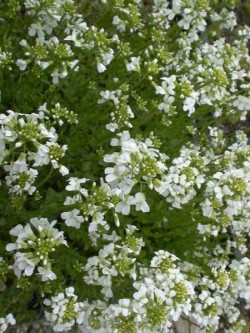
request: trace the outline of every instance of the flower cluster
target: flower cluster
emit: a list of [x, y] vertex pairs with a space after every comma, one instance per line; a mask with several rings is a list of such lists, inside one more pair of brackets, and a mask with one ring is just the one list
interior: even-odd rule
[[51, 307], [52, 311], [51, 313], [46, 311], [45, 314], [46, 319], [52, 323], [53, 323], [53, 327], [55, 332], [61, 332], [70, 330], [76, 322], [81, 324], [83, 320], [82, 316], [83, 312], [83, 302], [77, 302], [77, 297], [74, 293], [74, 287], [65, 288], [65, 292], [60, 293], [52, 298], [51, 300], [47, 299], [44, 300], [44, 304]]
[[38, 78], [42, 75], [44, 70], [48, 68], [54, 84], [58, 83], [60, 78], [65, 78], [68, 74], [68, 69], [76, 71], [80, 68], [77, 66], [78, 60], [74, 58], [74, 54], [69, 45], [63, 43], [55, 36], [53, 36], [53, 32], [58, 26], [59, 21], [62, 25], [67, 25], [71, 17], [75, 12], [74, 2], [66, 0], [50, 1], [46, 2], [44, 7], [42, 1], [39, 0], [35, 1], [25, 1], [25, 6], [27, 10], [27, 14], [31, 16], [36, 17], [36, 21], [28, 27], [29, 40], [21, 39], [20, 43], [24, 51], [25, 58], [20, 58], [15, 62], [21, 71], [25, 71], [28, 66], [32, 66], [32, 70]]
[[[53, 125], [67, 123], [75, 123], [76, 119], [75, 114], [62, 107], [57, 102], [55, 109], [47, 110], [45, 105], [39, 108], [38, 113], [24, 114], [19, 113], [9, 110], [7, 115], [1, 113], [0, 125], [1, 123], [0, 136], [0, 161], [6, 173], [5, 180], [14, 204], [22, 203], [27, 195], [34, 195], [38, 194], [35, 183], [39, 173], [39, 167], [50, 164], [53, 169], [58, 169], [62, 175], [68, 174], [69, 170], [63, 165], [60, 162], [67, 149], [67, 145], [61, 145], [57, 142], [58, 135]], [[50, 116], [55, 120], [50, 122]]]
[[174, 207], [178, 208], [192, 200], [197, 193], [201, 186], [205, 181], [205, 176], [204, 172], [206, 169], [206, 165], [209, 160], [206, 156], [202, 156], [200, 149], [197, 146], [191, 145], [188, 147], [183, 147], [180, 152], [180, 156], [172, 160], [172, 165], [168, 168], [167, 172], [163, 175], [161, 180], [155, 190], [160, 193], [162, 196], [166, 197], [166, 201], [170, 203]]
[[118, 134], [118, 138], [112, 139], [111, 146], [120, 147], [120, 153], [116, 152], [104, 156], [104, 162], [113, 163], [114, 167], [109, 167], [105, 169], [106, 178], [105, 178], [112, 188], [117, 190], [117, 194], [120, 199], [115, 208], [116, 212], [128, 215], [130, 211], [130, 206], [135, 205], [137, 211], [148, 212], [149, 208], [144, 195], [142, 192], [137, 192], [135, 196], [129, 195], [137, 184], [141, 184], [141, 186], [146, 186], [151, 189], [157, 187], [159, 183], [159, 178], [167, 168], [164, 162], [167, 160], [167, 156], [161, 153], [157, 147], [157, 139], [153, 135], [144, 141], [131, 138], [129, 132], [126, 131]]
[[1, 180], [0, 193], [1, 227], [0, 253], [0, 332], [6, 331], [9, 325], [23, 323], [26, 331], [31, 331], [37, 321], [56, 332], [77, 331], [84, 333], [172, 333], [182, 318], [194, 324], [203, 332], [243, 333], [249, 330], [250, 289], [249, 248], [250, 224], [250, 144], [249, 136], [250, 82], [249, 27], [245, 25], [247, 4], [237, 1], [179, 0], [173, 1], [111, 0], [92, 1], [64, 0], [0, 0], [0, 170]]
[[29, 223], [24, 226], [20, 225], [20, 224], [10, 230], [10, 235], [17, 237], [16, 242], [14, 243], [9, 243], [6, 247], [7, 251], [15, 252], [14, 257], [15, 262], [12, 268], [19, 279], [22, 275], [27, 276], [32, 275], [36, 267], [42, 281], [54, 280], [56, 277], [55, 273], [51, 270], [50, 253], [55, 251], [57, 246], [62, 245], [68, 245], [64, 238], [63, 232], [59, 231], [54, 227], [57, 221], [53, 221], [50, 223], [46, 218], [37, 219], [39, 218], [32, 218]]
[[[211, 162], [214, 166], [214, 172], [208, 177], [204, 194], [205, 199], [200, 205], [202, 210], [202, 214], [209, 219], [206, 223], [198, 223], [198, 228], [200, 233], [207, 236], [216, 236], [220, 233], [232, 233], [239, 249], [243, 253], [247, 252], [246, 237], [250, 232], [248, 219], [249, 219], [249, 198], [250, 194], [249, 171], [250, 148], [247, 142], [247, 138], [242, 131], [236, 133], [236, 142], [229, 147], [221, 154], [214, 154]], [[220, 171], [217, 170], [219, 166]]]
[[[73, 196], [67, 196], [64, 205], [69, 207], [70, 210], [63, 212], [61, 216], [67, 226], [79, 229], [84, 221], [88, 223], [88, 234], [93, 243], [95, 245], [98, 238], [105, 239], [113, 236], [109, 235], [110, 227], [109, 223], [105, 219], [105, 214], [113, 208], [116, 201], [116, 192], [111, 190], [110, 186], [101, 180], [101, 184], [99, 186], [95, 183], [93, 183], [89, 190], [85, 184], [90, 179], [83, 178], [71, 177], [68, 181], [69, 183], [66, 187], [66, 191], [73, 192]], [[113, 217], [115, 220], [116, 225], [119, 225], [119, 220], [116, 212], [113, 210]]]
[[[39, 78], [49, 74], [52, 78], [53, 84], [58, 84], [60, 79], [64, 79], [72, 72], [78, 72], [80, 68], [79, 61], [76, 57], [77, 49], [94, 50], [96, 59], [98, 72], [101, 73], [106, 70], [106, 66], [112, 61], [114, 52], [110, 45], [114, 39], [109, 39], [103, 29], [98, 30], [95, 26], [88, 26], [81, 15], [77, 14], [74, 2], [66, 0], [49, 1], [44, 3], [39, 0], [37, 1], [25, 1], [25, 5], [27, 10], [28, 15], [36, 17], [36, 21], [29, 26], [28, 32], [29, 37], [20, 41], [25, 58], [19, 58], [16, 63], [20, 70], [24, 71], [30, 66], [34, 74]], [[52, 34], [58, 27], [60, 21], [61, 30], [63, 27], [63, 36], [58, 37]]]
[[161, 250], [156, 252], [150, 264], [150, 269], [141, 269], [141, 281], [139, 278], [133, 285], [137, 291], [133, 296], [141, 306], [140, 313], [141, 320], [148, 330], [156, 331], [161, 330], [167, 331], [171, 324], [172, 321], [177, 321], [180, 316], [183, 312], [188, 315], [191, 309], [190, 301], [194, 293], [192, 284], [187, 281], [180, 271], [176, 263], [175, 262], [178, 258], [166, 251]]
[[132, 226], [128, 226], [126, 230], [126, 238], [121, 242], [120, 238], [116, 236], [115, 240], [99, 250], [98, 256], [96, 256], [89, 258], [84, 268], [85, 273], [84, 280], [88, 285], [98, 285], [102, 287], [101, 292], [105, 297], [109, 298], [113, 297], [113, 290], [115, 287], [112, 281], [114, 277], [125, 277], [135, 280], [136, 278], [136, 265], [135, 267], [136, 258], [139, 254], [144, 243], [142, 239], [134, 236], [134, 234], [136, 227]]
[[98, 100], [99, 105], [109, 101], [113, 104], [112, 107], [112, 111], [110, 114], [112, 122], [106, 125], [107, 130], [113, 132], [118, 129], [120, 130], [124, 127], [129, 127], [131, 129], [132, 125], [129, 121], [130, 118], [134, 118], [134, 114], [129, 106], [127, 101], [129, 96], [128, 95], [124, 95], [124, 92], [129, 91], [128, 86], [123, 86], [122, 89], [118, 89], [114, 91], [108, 91], [110, 90], [102, 91], [100, 93], [101, 97], [102, 98]]
[[[109, 276], [117, 277], [121, 268], [127, 266], [124, 259], [121, 267], [121, 259], [114, 259], [114, 269], [106, 263], [111, 254], [115, 255], [113, 246], [109, 246], [100, 251], [100, 261], [96, 257], [90, 259], [85, 268], [87, 272], [91, 271], [91, 266], [99, 261], [99, 267], [91, 272], [92, 282], [89, 275], [84, 282], [103, 285], [102, 292], [105, 296], [104, 301], [90, 302], [76, 302], [77, 297], [71, 293], [73, 288], [66, 289], [65, 294], [61, 293], [50, 300], [45, 300], [45, 305], [53, 307], [53, 313], [46, 313], [46, 317], [53, 325], [55, 331], [69, 330], [76, 320], [80, 325], [79, 329], [85, 332], [114, 332], [120, 333], [129, 331], [135, 333], [139, 332], [141, 333], [162, 330], [169, 331], [170, 329], [172, 320], [176, 321], [184, 310], [187, 315], [191, 309], [190, 300], [194, 293], [192, 285], [184, 278], [175, 262], [178, 258], [165, 251], [156, 252], [149, 269], [141, 267], [138, 273], [139, 275], [137, 279], [134, 272], [133, 280], [137, 281], [133, 283], [134, 291], [132, 299], [124, 298], [118, 300], [117, 304], [113, 304], [109, 301], [113, 295], [109, 294], [108, 290], [111, 290]], [[103, 277], [97, 284], [98, 275], [102, 271]]]

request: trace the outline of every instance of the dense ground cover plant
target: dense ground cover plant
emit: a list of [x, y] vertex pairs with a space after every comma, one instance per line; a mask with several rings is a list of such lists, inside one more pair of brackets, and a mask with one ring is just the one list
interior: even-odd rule
[[35, 326], [36, 331], [43, 330], [100, 333], [174, 332], [176, 322], [180, 317], [199, 326], [202, 332], [211, 333], [221, 330], [228, 333], [247, 332], [249, 328], [247, 311], [250, 307], [250, 263], [249, 254], [250, 216], [250, 155], [248, 114], [250, 110], [250, 64], [249, 49], [250, 27], [239, 23], [234, 1], [199, 0], [167, 1], [118, 0], [102, 1], [74, 0], [1, 0], [0, 5], [0, 161], [1, 183], [0, 190], [1, 228], [0, 251], [0, 333], [16, 325]]

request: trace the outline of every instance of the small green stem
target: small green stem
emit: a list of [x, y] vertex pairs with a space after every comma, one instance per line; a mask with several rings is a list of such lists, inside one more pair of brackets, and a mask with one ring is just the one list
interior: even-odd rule
[[47, 182], [47, 181], [51, 176], [53, 172], [54, 169], [51, 165], [51, 168], [48, 174], [45, 178], [45, 179], [42, 180], [37, 186], [37, 188], [41, 187], [43, 184]]
[[145, 123], [158, 113], [159, 110], [157, 108], [157, 110], [152, 112], [148, 114], [148, 116], [143, 118], [143, 121], [142, 121], [136, 126], [139, 127]]

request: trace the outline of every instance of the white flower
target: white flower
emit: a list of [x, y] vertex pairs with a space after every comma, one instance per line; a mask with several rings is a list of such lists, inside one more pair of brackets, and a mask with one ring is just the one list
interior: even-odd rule
[[114, 315], [117, 316], [121, 313], [124, 317], [128, 316], [129, 313], [131, 309], [130, 308], [130, 303], [131, 303], [130, 299], [119, 299], [119, 305], [115, 306], [112, 306], [112, 310], [114, 311]]
[[28, 61], [27, 60], [19, 59], [16, 61], [16, 64], [22, 72], [23, 71], [26, 69], [26, 68], [28, 64]]
[[131, 62], [126, 64], [127, 71], [135, 71], [139, 72], [140, 70], [140, 56], [138, 57], [133, 57], [131, 58]]
[[[22, 270], [24, 276], [31, 276], [33, 273], [35, 268], [35, 264], [32, 260], [32, 259], [27, 258], [24, 253], [18, 252], [14, 255], [15, 262], [13, 266], [13, 269], [17, 277], [20, 278], [22, 274]], [[8, 244], [6, 248], [7, 252], [8, 251], [12, 248], [8, 247], [9, 244]]]
[[250, 98], [246, 97], [242, 95], [239, 95], [235, 101], [233, 102], [233, 106], [237, 107], [237, 108], [242, 111], [246, 110], [244, 111], [249, 111], [250, 109]]
[[62, 219], [64, 219], [67, 226], [71, 226], [76, 228], [79, 229], [81, 225], [81, 224], [84, 220], [85, 219], [81, 216], [79, 216], [77, 215], [81, 212], [77, 209], [73, 209], [73, 210], [69, 212], [65, 212], [61, 214]]
[[105, 66], [109, 65], [112, 60], [114, 57], [114, 51], [111, 49], [109, 49], [107, 53], [102, 54], [102, 61]]
[[118, 124], [114, 123], [110, 123], [106, 125], [106, 129], [110, 131], [111, 132], [115, 132], [118, 128]]
[[24, 173], [28, 171], [28, 166], [26, 162], [26, 155], [25, 153], [21, 153], [18, 159], [13, 163], [12, 170], [14, 172], [20, 173]]
[[113, 18], [112, 22], [114, 26], [115, 25], [116, 26], [119, 32], [124, 32], [126, 29], [125, 21], [121, 20], [116, 14]]
[[102, 232], [99, 233], [99, 228], [102, 230], [108, 231], [110, 228], [109, 224], [104, 219], [104, 217], [102, 213], [98, 213], [94, 215], [92, 221], [89, 225], [88, 231], [89, 233], [89, 235], [92, 241], [96, 244], [96, 240], [101, 237]]
[[43, 28], [41, 24], [42, 23], [36, 22], [38, 23], [32, 23], [29, 29], [28, 35], [33, 36], [37, 35], [39, 37], [40, 41], [43, 40], [44, 40], [45, 34], [43, 30]]
[[121, 213], [124, 215], [128, 215], [130, 212], [130, 206], [134, 204], [135, 198], [132, 196], [127, 195], [125, 196], [123, 195], [121, 196], [122, 200], [116, 205], [115, 210], [116, 212]]
[[195, 111], [195, 107], [194, 107], [196, 102], [198, 99], [198, 94], [197, 92], [193, 92], [192, 94], [191, 92], [191, 95], [185, 98], [184, 103], [183, 109], [184, 111], [188, 111], [188, 115], [191, 116]]
[[162, 111], [162, 110], [167, 113], [170, 111], [170, 108], [173, 103], [175, 100], [174, 96], [170, 96], [166, 97], [165, 95], [164, 100], [164, 101], [158, 105], [158, 109]]
[[167, 97], [170, 95], [174, 95], [175, 93], [174, 89], [175, 89], [176, 76], [174, 75], [169, 76], [171, 77], [162, 77], [161, 79], [163, 80], [161, 86], [157, 86], [156, 84], [156, 94], [160, 94], [165, 96]]
[[80, 193], [85, 197], [87, 198], [88, 196], [88, 192], [86, 188], [83, 188], [81, 184], [85, 184], [90, 179], [84, 178], [71, 177], [68, 179], [68, 183], [70, 183], [66, 186], [66, 190], [69, 191], [75, 191]]
[[133, 202], [136, 206], [136, 209], [137, 211], [148, 212], [150, 211], [150, 209], [146, 201], [144, 193], [139, 192], [137, 193], [136, 194]]
[[51, 63], [52, 62], [37, 60], [37, 65], [43, 70], [47, 68]]
[[56, 275], [52, 270], [51, 272], [50, 265], [48, 265], [44, 267], [38, 267], [38, 273], [39, 271], [38, 275], [40, 275], [43, 282], [47, 281], [54, 280], [56, 279]]
[[62, 175], [63, 176], [70, 174], [69, 173], [69, 169], [62, 165], [59, 166], [59, 171]]
[[119, 100], [118, 97], [121, 93], [121, 91], [120, 90], [114, 91], [104, 90], [106, 91], [101, 91], [100, 93], [101, 97], [102, 98], [97, 100], [98, 104], [102, 104], [108, 101], [109, 100], [113, 101], [115, 105], [119, 104]]
[[6, 331], [8, 327], [8, 325], [14, 325], [16, 324], [16, 320], [14, 318], [12, 313], [8, 314], [5, 318], [1, 317], [0, 320], [0, 333], [2, 333]]
[[33, 166], [41, 166], [46, 165], [50, 163], [49, 148], [46, 144], [44, 145], [39, 145], [39, 146], [38, 150], [34, 153], [30, 154], [29, 159], [30, 160], [34, 160]]
[[103, 73], [106, 69], [106, 66], [103, 64], [99, 62], [97, 64], [97, 69], [99, 73]]
[[178, 24], [181, 28], [182, 26], [184, 30], [188, 30], [190, 27], [190, 25], [194, 17], [191, 15], [185, 15], [182, 20], [179, 21]]
[[125, 172], [129, 170], [123, 165], [117, 165], [113, 167], [115, 168], [110, 167], [106, 168], [105, 171], [106, 176], [105, 178], [108, 183], [111, 183], [122, 178]]
[[55, 84], [55, 85], [59, 83], [59, 80], [60, 74], [57, 68], [51, 73], [51, 75], [53, 84]]

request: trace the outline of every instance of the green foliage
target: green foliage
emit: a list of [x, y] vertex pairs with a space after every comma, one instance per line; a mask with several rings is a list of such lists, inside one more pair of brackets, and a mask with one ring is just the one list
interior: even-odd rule
[[[124, 332], [129, 329], [140, 332], [166, 330], [184, 312], [206, 332], [214, 332], [221, 325], [228, 330], [231, 322], [227, 312], [236, 316], [235, 332], [248, 332], [246, 310], [237, 313], [239, 305], [244, 308], [243, 297], [247, 303], [249, 250], [249, 159], [249, 72], [250, 58], [248, 53], [249, 29], [250, 8], [248, 2], [207, 0], [177, 1], [160, 1], [114, 0], [110, 1], [70, 0], [2, 0], [0, 4], [0, 172], [1, 179], [0, 194], [0, 318], [13, 313], [17, 324], [29, 329], [33, 322], [46, 318], [55, 331], [66, 329], [76, 333], [78, 324], [94, 333], [94, 327], [105, 326], [107, 331]], [[59, 318], [60, 298], [65, 300], [65, 308]], [[222, 272], [224, 284], [219, 285], [218, 270]], [[157, 290], [143, 294], [144, 287], [150, 291], [150, 285]], [[57, 310], [55, 317], [51, 316], [53, 305]], [[6, 329], [0, 320], [0, 333]], [[11, 317], [5, 324], [13, 325]]]

